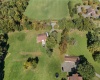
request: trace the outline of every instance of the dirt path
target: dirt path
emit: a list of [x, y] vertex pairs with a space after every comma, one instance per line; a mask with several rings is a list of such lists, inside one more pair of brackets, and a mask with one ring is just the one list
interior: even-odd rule
[[99, 78], [100, 78], [100, 74], [96, 73], [94, 74]]

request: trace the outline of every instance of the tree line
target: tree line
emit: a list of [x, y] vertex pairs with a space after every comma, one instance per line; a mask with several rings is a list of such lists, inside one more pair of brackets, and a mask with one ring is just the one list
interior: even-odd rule
[[10, 0], [12, 1], [1, 2], [0, 5], [1, 3], [0, 8], [0, 30], [4, 31], [5, 32], [13, 31], [18, 30], [20, 31], [21, 30], [25, 28], [29, 29], [30, 27], [31, 29], [32, 22], [25, 16], [23, 15], [25, 14], [23, 14], [25, 10], [29, 3], [27, 2], [30, 0]]
[[81, 31], [87, 31], [92, 30], [96, 27], [95, 26], [92, 20], [88, 18], [79, 17], [79, 18], [67, 20], [66, 18], [59, 20], [58, 23], [60, 27], [60, 29], [65, 29], [63, 28], [72, 29], [77, 29]]
[[3, 80], [4, 76], [4, 62], [5, 64], [4, 60], [6, 56], [9, 46], [9, 44], [7, 44], [8, 39], [8, 35], [6, 33], [2, 33], [2, 35], [0, 32], [0, 80]]
[[87, 46], [88, 50], [92, 53], [93, 57], [94, 60], [100, 63], [100, 28], [97, 28], [93, 30], [88, 32], [87, 35]]

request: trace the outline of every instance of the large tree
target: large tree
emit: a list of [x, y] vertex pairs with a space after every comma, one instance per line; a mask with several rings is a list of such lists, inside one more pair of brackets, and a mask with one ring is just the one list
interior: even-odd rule
[[87, 37], [87, 46], [90, 52], [94, 53], [94, 51], [100, 51], [100, 28], [96, 28], [95, 30], [88, 32]]
[[65, 18], [61, 20], [58, 21], [59, 25], [61, 29], [67, 28], [68, 29], [72, 28], [73, 29], [77, 29], [81, 31], [89, 31], [94, 29], [95, 27], [95, 26], [92, 20], [88, 18], [87, 18], [80, 17], [75, 19], [69, 20], [68, 20]]
[[54, 48], [57, 42], [56, 41], [54, 37], [50, 36], [47, 38], [46, 44], [47, 48], [52, 49]]
[[54, 32], [51, 32], [47, 39], [46, 44], [47, 49], [46, 50], [49, 56], [51, 56], [53, 51], [53, 49], [57, 43], [57, 37], [58, 39], [57, 34], [58, 36], [57, 32], [58, 33], [57, 31], [52, 31]]
[[100, 62], [100, 51], [95, 51], [93, 55], [94, 60], [98, 62], [99, 64]]
[[68, 30], [66, 28], [62, 31], [61, 36], [61, 40], [59, 44], [59, 49], [61, 54], [66, 53], [67, 49], [67, 44], [68, 34]]
[[86, 62], [85, 62], [81, 64], [79, 64], [78, 69], [78, 73], [82, 76], [84, 80], [91, 80], [95, 75], [95, 71], [93, 67], [90, 63]]
[[[0, 8], [0, 25], [1, 25], [0, 29], [5, 32], [17, 30], [22, 30], [23, 29], [22, 26], [25, 27], [26, 27], [26, 24], [23, 24], [22, 20], [24, 15], [23, 13], [25, 10], [28, 4], [28, 1], [30, 0], [12, 0], [10, 1], [6, 1], [1, 3]], [[27, 19], [27, 22], [28, 26], [31, 26], [30, 22], [29, 24], [29, 19]]]
[[5, 35], [4, 33], [0, 33], [0, 80], [3, 80], [4, 76], [4, 60], [6, 56], [8, 48], [9, 48], [9, 45], [7, 44], [8, 36], [5, 32]]

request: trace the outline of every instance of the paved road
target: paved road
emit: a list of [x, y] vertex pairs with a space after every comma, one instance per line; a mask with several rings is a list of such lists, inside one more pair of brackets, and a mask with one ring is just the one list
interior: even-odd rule
[[99, 78], [100, 78], [100, 74], [96, 73], [94, 74]]

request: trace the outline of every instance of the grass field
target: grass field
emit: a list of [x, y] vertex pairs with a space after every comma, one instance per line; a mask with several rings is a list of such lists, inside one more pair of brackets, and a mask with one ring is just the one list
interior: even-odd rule
[[[30, 18], [36, 20], [46, 20], [51, 19], [56, 20], [61, 19], [67, 17], [69, 17], [68, 3], [70, 0], [30, 0], [29, 4], [24, 14]], [[73, 3], [73, 5], [76, 3], [81, 3], [82, 0], [71, 0]]]
[[[5, 61], [5, 75], [4, 80], [35, 80], [61, 80], [62, 77], [66, 77], [67, 73], [62, 73], [61, 70], [61, 64], [63, 56], [62, 56], [59, 54], [58, 45], [55, 47], [54, 52], [52, 56], [53, 57], [48, 57], [45, 51], [45, 48], [42, 47], [41, 44], [37, 44], [36, 41], [36, 36], [37, 34], [45, 32], [46, 31], [40, 31], [37, 33], [36, 31], [32, 30], [30, 31], [23, 31], [19, 32], [9, 33], [9, 39], [8, 43], [10, 44], [10, 47], [7, 55]], [[68, 47], [68, 51], [67, 54], [72, 55], [78, 56], [80, 55], [84, 55], [87, 59], [94, 67], [96, 71], [96, 72], [100, 74], [100, 67], [99, 63], [94, 62], [94, 60], [92, 58], [92, 54], [87, 50], [86, 45], [86, 35], [85, 37], [86, 32], [80, 32], [76, 30], [74, 33], [74, 31], [70, 32], [70, 37], [73, 37], [77, 40], [76, 45]], [[34, 71], [33, 69], [25, 70], [23, 66], [24, 62], [26, 61], [28, 57], [34, 57], [37, 56], [39, 57], [39, 63], [36, 69]], [[60, 75], [58, 79], [55, 78], [55, 74], [57, 71]], [[99, 78], [95, 77], [94, 76], [93, 80], [100, 80]], [[59, 31], [59, 35], [58, 39], [60, 39], [60, 33]]]
[[71, 33], [70, 36], [71, 37], [75, 38], [77, 42], [75, 43], [77, 44], [73, 46], [69, 46], [68, 53], [70, 55], [76, 55], [74, 56], [84, 55], [87, 59], [94, 67], [96, 71], [96, 72], [100, 74], [100, 64], [96, 62], [95, 63], [92, 57], [92, 54], [88, 51], [87, 47], [86, 43], [87, 44], [86, 32], [74, 31], [76, 32]]
[[[62, 77], [66, 77], [67, 73], [62, 73], [61, 75], [61, 61], [59, 52], [58, 47], [56, 47], [53, 54], [51, 58], [47, 56], [46, 51], [45, 53], [45, 48], [42, 47], [41, 44], [37, 44], [36, 41], [36, 35], [39, 33], [46, 32], [44, 31], [39, 31], [37, 34], [37, 32], [33, 30], [34, 31], [26, 31], [11, 33], [9, 33], [9, 39], [8, 44], [9, 42], [10, 46], [8, 53], [9, 52], [7, 56], [6, 55], [5, 64], [5, 75], [4, 80], [61, 80]], [[35, 70], [29, 69], [31, 70], [25, 70], [23, 66], [24, 62], [26, 61], [28, 57], [35, 57], [33, 56], [38, 56], [39, 58], [39, 62], [37, 67]], [[57, 71], [60, 75], [58, 79], [55, 78], [55, 74]], [[60, 37], [60, 34], [59, 35]]]

